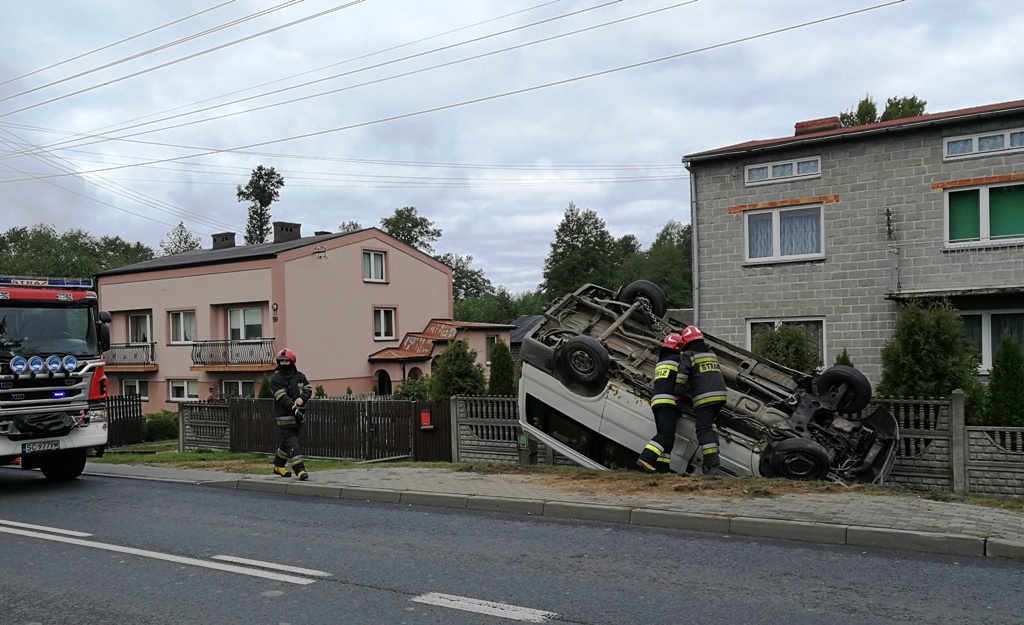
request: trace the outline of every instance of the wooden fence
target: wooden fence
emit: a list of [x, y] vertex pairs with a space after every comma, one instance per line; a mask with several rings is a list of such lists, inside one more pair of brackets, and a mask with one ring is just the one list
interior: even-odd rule
[[107, 447], [117, 447], [141, 443], [145, 441], [145, 418], [142, 411], [142, 400], [136, 395], [129, 395], [125, 396], [107, 396], [106, 401], [106, 415], [108, 422], [108, 440]]

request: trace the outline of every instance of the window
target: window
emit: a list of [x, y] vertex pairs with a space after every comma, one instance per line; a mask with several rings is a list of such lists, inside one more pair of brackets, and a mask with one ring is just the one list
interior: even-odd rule
[[745, 186], [779, 182], [797, 178], [803, 178], [820, 176], [820, 157], [812, 157], [810, 158], [747, 166], [745, 170]]
[[1024, 129], [1020, 128], [973, 135], [948, 138], [944, 140], [944, 160], [991, 155], [995, 153], [1003, 153], [1020, 151], [1024, 150]]
[[247, 398], [255, 398], [255, 384], [253, 381], [241, 380], [226, 380], [222, 382], [222, 389], [225, 396], [229, 396]]
[[198, 380], [168, 380], [169, 388], [169, 397], [170, 401], [185, 401], [198, 399]]
[[1020, 239], [1024, 239], [1024, 184], [1003, 186], [991, 186], [967, 189], [946, 190], [946, 235], [948, 243], [986, 243]]
[[363, 251], [363, 277], [364, 281], [382, 282], [386, 281], [385, 262], [385, 253], [377, 251]]
[[961, 315], [964, 322], [965, 335], [974, 342], [978, 349], [981, 356], [980, 369], [987, 371], [991, 369], [995, 353], [998, 349], [1003, 334], [1008, 333], [1024, 346], [1024, 311], [999, 311], [991, 312], [965, 313]]
[[787, 209], [776, 209], [756, 211], [749, 211], [745, 214], [746, 260], [755, 262], [768, 261], [797, 260], [819, 258], [823, 256], [822, 228], [822, 206]]
[[140, 315], [129, 315], [128, 319], [129, 333], [129, 343], [148, 343], [152, 335], [151, 330], [151, 316], [148, 314], [142, 314]]
[[261, 308], [230, 309], [228, 311], [229, 340], [233, 340], [262, 339], [262, 312]]
[[122, 381], [122, 395], [137, 395], [143, 400], [148, 400], [148, 380], [138, 380], [126, 379]]
[[820, 318], [791, 318], [787, 319], [761, 319], [748, 321], [748, 349], [752, 350], [758, 336], [762, 332], [773, 329], [783, 325], [795, 325], [802, 328], [815, 337], [818, 347], [818, 355], [824, 364], [825, 360], [824, 320]]
[[395, 309], [389, 308], [374, 308], [374, 336], [375, 340], [393, 340], [396, 338], [395, 327]]
[[195, 311], [177, 311], [170, 313], [171, 336], [170, 338], [172, 343], [177, 343], [190, 342], [194, 339], [195, 333]]

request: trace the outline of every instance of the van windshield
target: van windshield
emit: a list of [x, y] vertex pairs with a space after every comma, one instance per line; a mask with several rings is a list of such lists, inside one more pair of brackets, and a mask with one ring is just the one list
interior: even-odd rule
[[23, 356], [59, 354], [69, 354], [81, 357], [99, 355], [95, 315], [91, 306], [86, 303], [59, 307], [41, 306], [38, 302], [22, 305], [11, 302], [1, 302], [0, 307], [0, 356]]

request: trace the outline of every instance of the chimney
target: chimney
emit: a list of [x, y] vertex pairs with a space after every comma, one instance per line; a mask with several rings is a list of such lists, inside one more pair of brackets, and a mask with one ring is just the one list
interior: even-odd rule
[[232, 248], [236, 246], [236, 240], [235, 242], [236, 233], [232, 232], [216, 233], [212, 235], [213, 250]]
[[317, 236], [327, 235], [333, 233], [330, 231], [315, 231], [314, 235]]
[[301, 225], [297, 223], [283, 222], [273, 222], [274, 231], [273, 232], [273, 243], [281, 243], [302, 238], [300, 232]]
[[834, 130], [840, 128], [840, 121], [838, 116], [831, 117], [799, 122], [795, 124], [795, 136], [813, 133]]

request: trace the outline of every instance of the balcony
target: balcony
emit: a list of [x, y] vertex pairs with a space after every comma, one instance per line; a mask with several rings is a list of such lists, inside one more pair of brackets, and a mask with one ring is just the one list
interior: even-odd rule
[[888, 299], [901, 299], [917, 296], [944, 296], [999, 294], [1021, 291], [1024, 286], [1021, 277], [1024, 273], [1024, 242], [1010, 241], [1000, 244], [971, 244], [951, 246], [940, 241], [914, 241], [890, 246], [891, 284], [887, 295]]
[[274, 338], [263, 338], [261, 339], [197, 341], [193, 342], [192, 351], [192, 365], [190, 369], [194, 371], [234, 371], [245, 372], [274, 370], [276, 366], [274, 359]]
[[119, 343], [111, 345], [109, 350], [104, 353], [105, 366], [107, 371], [114, 372], [146, 372], [159, 370], [159, 366], [156, 361], [155, 350], [155, 343]]

